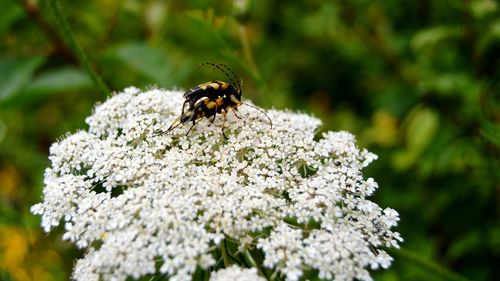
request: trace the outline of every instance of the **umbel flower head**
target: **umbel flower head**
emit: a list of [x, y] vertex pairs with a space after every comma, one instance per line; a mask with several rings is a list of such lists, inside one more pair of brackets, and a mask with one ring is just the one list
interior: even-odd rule
[[310, 116], [286, 111], [268, 110], [267, 114], [273, 121], [272, 130], [265, 115], [250, 107], [240, 106], [238, 120], [230, 112], [226, 126], [227, 140], [221, 135], [222, 118], [217, 118], [212, 126], [207, 118], [200, 121], [186, 137], [189, 124], [162, 135], [180, 112], [183, 92], [154, 89], [143, 92], [136, 88], [128, 88], [96, 107], [92, 115], [86, 119], [88, 130], [76, 132], [53, 144], [50, 150], [51, 167], [46, 169], [43, 202], [32, 206], [32, 212], [42, 216], [42, 226], [46, 232], [61, 224], [66, 228], [63, 238], [86, 250], [84, 257], [76, 262], [72, 277], [77, 280], [122, 280], [157, 274], [165, 275], [172, 280], [190, 280], [197, 271], [211, 272], [215, 281], [240, 273], [248, 277], [284, 280], [295, 280], [312, 272], [324, 279], [339, 280], [372, 280], [367, 269], [388, 268], [392, 260], [383, 248], [398, 246], [401, 236], [392, 230], [399, 219], [397, 212], [389, 208], [383, 209], [369, 199], [378, 186], [372, 178], [364, 179], [361, 169], [377, 158], [374, 154], [356, 147], [354, 135], [346, 132], [329, 132], [316, 136], [321, 121]]

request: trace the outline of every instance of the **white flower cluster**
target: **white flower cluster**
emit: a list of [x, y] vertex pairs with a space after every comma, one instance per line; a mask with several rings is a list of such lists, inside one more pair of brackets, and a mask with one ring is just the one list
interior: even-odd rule
[[[264, 257], [263, 267], [273, 270], [287, 280], [297, 280], [308, 270], [317, 270], [320, 278], [336, 280], [371, 280], [367, 269], [387, 268], [393, 259], [380, 247], [397, 247], [401, 237], [391, 229], [399, 219], [397, 212], [389, 208], [383, 209], [368, 199], [378, 186], [374, 180], [364, 178], [360, 170], [376, 158], [375, 154], [356, 148], [354, 136], [346, 132], [330, 132], [315, 136], [321, 121], [307, 115], [275, 110], [266, 111], [273, 122], [272, 130], [265, 115], [251, 107], [239, 106], [239, 120], [230, 112], [226, 126], [227, 140], [221, 134], [222, 117], [209, 126], [210, 120], [200, 119], [188, 136], [189, 123], [170, 132], [162, 134], [180, 113], [182, 102], [182, 92], [153, 89], [144, 92], [130, 87], [99, 105], [87, 120], [90, 129], [75, 133], [52, 145], [50, 152], [51, 167], [45, 171], [44, 201], [32, 207], [32, 213], [42, 215], [42, 225], [46, 232], [62, 223], [65, 227], [64, 238], [87, 250], [83, 258], [76, 262], [72, 278], [79, 280], [124, 280], [128, 277], [138, 278], [150, 274], [164, 274], [172, 280], [190, 280], [197, 267], [209, 270], [218, 264], [215, 253], [224, 239], [238, 242], [240, 251], [261, 251]], [[226, 269], [230, 276], [242, 270]], [[252, 271], [243, 274], [247, 276], [258, 276]]]
[[234, 280], [243, 281], [265, 281], [266, 279], [258, 275], [257, 268], [246, 269], [248, 268], [242, 268], [233, 265], [227, 268], [219, 270], [211, 275], [210, 281], [236, 281]]

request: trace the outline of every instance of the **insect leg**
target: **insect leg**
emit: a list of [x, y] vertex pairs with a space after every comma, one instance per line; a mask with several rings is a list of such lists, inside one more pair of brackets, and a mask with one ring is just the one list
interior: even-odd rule
[[[176, 119], [170, 126], [167, 130], [167, 132], [169, 132], [177, 127], [182, 124], [180, 121], [181, 118], [184, 113], [184, 110], [187, 103], [187, 101], [185, 101], [182, 106], [181, 115], [177, 118]], [[174, 123], [178, 122], [180, 123], [176, 124]]]
[[197, 111], [201, 106], [203, 104], [200, 104], [194, 107], [190, 110], [191, 114], [188, 120], [187, 120], [183, 123], [187, 123], [191, 121], [193, 122], [193, 124], [190, 128], [186, 134], [186, 136], [187, 136], [195, 125], [196, 123], [197, 117]]
[[184, 113], [185, 105], [189, 102], [185, 101], [184, 102], [182, 106], [181, 113], [181, 115]]
[[185, 135], [186, 136], [190, 133], [191, 129], [195, 126], [196, 122], [196, 120], [194, 119], [192, 120], [193, 124], [189, 129]]
[[214, 122], [216, 117], [216, 113], [215, 113], [209, 124], [209, 126], [211, 126], [213, 122]]
[[239, 119], [242, 119], [242, 116], [241, 118], [238, 114], [237, 116], [236, 109], [237, 108], [231, 107], [230, 107], [235, 116]]
[[229, 139], [228, 138], [225, 134], [224, 128], [225, 130], [225, 125], [227, 118], [227, 113], [224, 109], [222, 112], [224, 119], [223, 117], [223, 122], [221, 130], [222, 131], [222, 135], [223, 135], [225, 139]]
[[[182, 115], [178, 117], [177, 117], [167, 130], [167, 132], [169, 132], [176, 128], [177, 127], [181, 124], [180, 119]], [[176, 123], [178, 124], [175, 124]]]

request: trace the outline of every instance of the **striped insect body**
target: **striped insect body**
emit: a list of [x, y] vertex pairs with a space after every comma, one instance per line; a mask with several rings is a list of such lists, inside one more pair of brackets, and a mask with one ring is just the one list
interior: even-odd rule
[[186, 135], [188, 135], [191, 130], [196, 124], [197, 121], [203, 118], [210, 118], [210, 125], [214, 122], [217, 115], [222, 113], [223, 121], [221, 129], [223, 136], [227, 139], [224, 129], [227, 119], [227, 115], [231, 110], [237, 118], [242, 119], [237, 113], [238, 107], [244, 104], [255, 108], [265, 114], [269, 120], [272, 128], [272, 122], [265, 112], [251, 105], [241, 102], [242, 91], [241, 86], [241, 81], [230, 68], [223, 64], [204, 63], [199, 66], [209, 65], [223, 72], [231, 83], [217, 80], [210, 81], [196, 86], [185, 92], [183, 96], [185, 100], [182, 106], [181, 115], [172, 123], [166, 132], [169, 132], [181, 125], [188, 123], [192, 124]]

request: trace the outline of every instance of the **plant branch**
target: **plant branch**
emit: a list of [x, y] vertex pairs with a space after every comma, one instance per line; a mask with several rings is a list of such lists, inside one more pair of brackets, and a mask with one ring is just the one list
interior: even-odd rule
[[395, 257], [399, 257], [401, 259], [414, 264], [421, 267], [426, 270], [442, 277], [447, 280], [456, 281], [468, 281], [470, 280], [458, 274], [435, 262], [431, 260], [425, 258], [412, 251], [403, 249], [391, 249], [387, 250]]
[[229, 259], [229, 258], [226, 247], [226, 242], [227, 241], [223, 240], [220, 247], [222, 256], [223, 257], [224, 265], [227, 268], [231, 263]]
[[55, 0], [47, 0], [49, 5], [48, 5], [53, 15], [60, 33], [62, 34], [70, 48], [78, 59], [80, 65], [84, 67], [92, 80], [96, 88], [105, 96], [109, 95], [109, 90], [101, 78], [94, 69], [90, 63], [87, 57], [82, 48], [76, 39], [69, 26], [61, 10], [59, 1]]
[[261, 274], [263, 276], [267, 278], [265, 279], [268, 279], [266, 274], [261, 265], [260, 265], [256, 262], [251, 254], [247, 248], [245, 248], [243, 252], [243, 254], [244, 256], [251, 265], [252, 267], [257, 268], [257, 269]]
[[265, 93], [270, 93], [269, 86], [268, 88], [267, 82], [262, 75], [258, 67], [253, 54], [249, 38], [248, 37], [247, 27], [243, 24], [239, 23], [238, 29], [238, 33], [240, 42], [245, 59], [248, 63], [247, 71], [251, 74], [252, 77], [258, 84]]
[[52, 52], [63, 56], [66, 60], [72, 64], [78, 64], [78, 58], [69, 50], [64, 41], [59, 35], [45, 19], [42, 14], [41, 14], [36, 2], [30, 1], [17, 0], [18, 4], [24, 11], [28, 17], [30, 19], [34, 22], [51, 43], [52, 43], [53, 47]]

